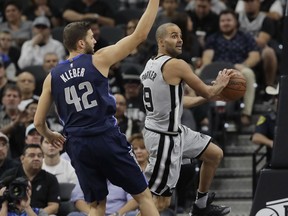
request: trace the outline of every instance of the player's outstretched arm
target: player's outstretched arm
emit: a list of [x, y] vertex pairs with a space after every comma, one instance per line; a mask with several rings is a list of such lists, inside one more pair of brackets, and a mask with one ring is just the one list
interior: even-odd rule
[[151, 29], [157, 14], [158, 9], [159, 5], [159, 0], [149, 0], [148, 6], [140, 19], [134, 32], [130, 35], [125, 37], [119, 41], [115, 44], [104, 48], [95, 53], [93, 61], [96, 66], [104, 75], [108, 75], [108, 70], [110, 66], [120, 61], [126, 57], [142, 42], [146, 39]]

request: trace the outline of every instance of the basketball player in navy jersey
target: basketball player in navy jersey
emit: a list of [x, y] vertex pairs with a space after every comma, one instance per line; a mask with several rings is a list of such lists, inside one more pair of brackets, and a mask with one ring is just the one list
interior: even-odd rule
[[[69, 53], [68, 59], [57, 65], [45, 79], [34, 121], [37, 130], [54, 146], [61, 147], [66, 140], [66, 148], [75, 169], [85, 196], [85, 200], [91, 204], [89, 216], [104, 216], [107, 192], [107, 179], [115, 185], [119, 186], [132, 195], [138, 203], [142, 216], [158, 216], [159, 214], [154, 204], [151, 193], [148, 188], [147, 183], [141, 170], [136, 162], [130, 146], [125, 137], [119, 130], [116, 119], [114, 116], [116, 108], [115, 98], [108, 92], [108, 74], [110, 66], [122, 60], [142, 42], [146, 39], [155, 19], [159, 5], [159, 0], [150, 0], [147, 7], [134, 32], [113, 45], [104, 48], [93, 54], [93, 48], [96, 42], [89, 24], [85, 22], [76, 22], [68, 24], [65, 28], [63, 34], [63, 42]], [[65, 137], [58, 133], [52, 132], [45, 123], [47, 113], [54, 100], [60, 118], [63, 123]]]
[[[200, 179], [196, 202], [190, 215], [197, 216], [221, 216], [230, 213], [230, 207], [211, 205], [214, 194], [213, 192], [208, 200], [208, 191], [216, 170], [223, 156], [222, 150], [216, 145], [211, 142], [211, 137], [192, 130], [181, 124], [181, 117], [183, 109], [183, 105], [188, 108], [205, 102], [209, 100], [221, 99], [220, 93], [227, 84], [234, 73], [233, 69], [225, 69], [219, 73], [213, 85], [209, 86], [203, 83], [193, 72], [188, 64], [184, 61], [176, 58], [182, 51], [182, 36], [180, 28], [171, 22], [160, 26], [156, 32], [156, 37], [158, 45], [158, 52], [157, 56], [150, 59], [147, 63], [144, 70], [140, 76], [143, 86], [143, 97], [146, 110], [146, 114], [144, 134], [145, 144], [150, 156], [148, 166], [145, 173], [149, 181], [149, 187], [152, 193], [155, 194], [156, 206], [165, 209], [170, 203], [172, 192], [175, 188], [179, 177], [182, 159], [189, 158], [198, 158], [203, 161], [200, 173]], [[184, 82], [193, 89], [201, 96], [196, 97], [183, 97], [183, 86]]]

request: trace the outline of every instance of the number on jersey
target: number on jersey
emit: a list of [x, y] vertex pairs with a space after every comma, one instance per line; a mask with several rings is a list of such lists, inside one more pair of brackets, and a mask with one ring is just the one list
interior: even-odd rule
[[93, 93], [93, 88], [90, 82], [86, 81], [81, 83], [78, 86], [78, 90], [82, 90], [85, 89], [87, 90], [83, 93], [81, 98], [78, 96], [76, 87], [74, 85], [69, 87], [67, 87], [64, 89], [65, 93], [65, 99], [67, 104], [74, 104], [75, 107], [77, 112], [79, 112], [83, 110], [84, 109], [88, 109], [92, 107], [97, 106], [98, 104], [96, 100], [88, 101], [88, 96]]

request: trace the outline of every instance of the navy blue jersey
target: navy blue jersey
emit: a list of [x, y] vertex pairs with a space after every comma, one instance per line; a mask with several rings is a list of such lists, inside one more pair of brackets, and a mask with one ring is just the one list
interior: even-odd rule
[[53, 98], [55, 102], [59, 116], [64, 126], [64, 133], [67, 135], [84, 136], [97, 134], [117, 125], [114, 115], [116, 111], [116, 104], [114, 96], [110, 95], [108, 89], [109, 89], [108, 78], [104, 77], [95, 67], [92, 62], [92, 55], [83, 54], [62, 62], [53, 69], [51, 73], [51, 86]]

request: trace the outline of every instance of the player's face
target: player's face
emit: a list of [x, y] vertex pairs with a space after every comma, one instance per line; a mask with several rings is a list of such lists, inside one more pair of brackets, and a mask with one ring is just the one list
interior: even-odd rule
[[175, 57], [181, 54], [182, 52], [182, 44], [183, 46], [182, 34], [180, 28], [176, 26], [171, 26], [167, 28], [167, 33], [163, 43], [164, 43], [165, 49], [168, 54], [173, 57]]
[[220, 31], [225, 35], [230, 35], [234, 33], [237, 29], [237, 22], [233, 16], [232, 14], [225, 14], [221, 15], [221, 16], [219, 20]]
[[88, 30], [87, 35], [85, 39], [85, 48], [84, 53], [89, 54], [94, 54], [94, 47], [96, 43], [96, 41], [93, 34], [92, 30], [90, 30], [92, 29]]

